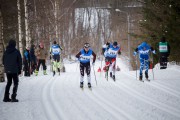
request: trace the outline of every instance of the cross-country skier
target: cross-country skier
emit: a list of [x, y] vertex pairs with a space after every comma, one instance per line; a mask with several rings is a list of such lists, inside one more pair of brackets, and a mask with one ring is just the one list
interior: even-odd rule
[[80, 82], [80, 87], [83, 88], [84, 76], [84, 71], [86, 71], [87, 75], [88, 83], [88, 87], [91, 88], [91, 80], [90, 71], [91, 73], [90, 60], [92, 54], [93, 56], [93, 60], [92, 65], [94, 65], [96, 59], [96, 55], [92, 50], [91, 48], [90, 50], [90, 46], [89, 43], [85, 43], [84, 46], [84, 48], [80, 50], [80, 51], [76, 56], [80, 62], [80, 75], [81, 73]]
[[166, 69], [167, 67], [168, 58], [170, 53], [170, 46], [168, 42], [166, 42], [166, 38], [164, 37], [162, 37], [160, 42], [159, 43], [159, 47], [158, 45], [159, 49], [159, 55], [160, 65], [160, 69]]
[[143, 76], [142, 72], [144, 67], [145, 67], [145, 75], [146, 79], [148, 79], [148, 75], [149, 63], [149, 55], [151, 51], [154, 55], [155, 54], [155, 50], [152, 48], [154, 47], [152, 47], [145, 42], [143, 42], [135, 49], [134, 54], [135, 57], [138, 52], [139, 54], [140, 68], [139, 80], [142, 81]]
[[54, 41], [52, 46], [50, 48], [50, 60], [52, 55], [53, 61], [53, 76], [54, 76], [56, 71], [58, 70], [58, 71], [60, 75], [60, 60], [61, 50], [63, 50], [59, 44], [58, 45], [56, 41]]
[[117, 45], [119, 44], [115, 41], [112, 45], [110, 42], [109, 47], [106, 47], [106, 49], [104, 53], [106, 65], [106, 70], [110, 70], [110, 77], [112, 77], [115, 82], [115, 73], [116, 59], [118, 53], [120, 56], [121, 52], [120, 46]]

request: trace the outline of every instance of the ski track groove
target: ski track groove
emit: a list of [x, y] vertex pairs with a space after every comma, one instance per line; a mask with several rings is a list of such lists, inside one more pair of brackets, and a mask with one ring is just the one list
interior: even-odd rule
[[[100, 106], [102, 106], [100, 107], [104, 109], [102, 110], [104, 110], [110, 114], [114, 116], [113, 117], [117, 119], [118, 120], [119, 120], [121, 116], [119, 116], [120, 114], [123, 115], [122, 119], [124, 119], [124, 115], [126, 119], [128, 118], [130, 117], [128, 117], [120, 112], [119, 109], [119, 108], [113, 106], [113, 105], [107, 105], [110, 104], [106, 101], [105, 103], [101, 101], [105, 101], [103, 99], [101, 100], [95, 98], [98, 97], [93, 94], [93, 92], [95, 88], [95, 87], [92, 86], [92, 92], [91, 89], [90, 91], [88, 87], [84, 87], [83, 94], [85, 94], [85, 96], [86, 96], [90, 99], [94, 101], [94, 102]], [[93, 98], [92, 95], [94, 95], [94, 96]], [[112, 109], [112, 106], [114, 107]], [[80, 89], [82, 88], [77, 88]], [[117, 112], [119, 113], [114, 113]], [[93, 120], [93, 118], [91, 119]], [[99, 102], [100, 101], [102, 102]]]
[[[86, 96], [87, 93], [88, 91], [88, 95], [90, 92], [90, 95], [92, 91], [91, 90], [90, 91], [88, 87], [84, 87], [82, 91], [80, 87], [76, 88], [81, 91], [79, 92], [83, 92], [79, 94], [83, 94], [86, 95], [84, 97], [86, 97], [89, 101], [91, 99], [92, 100], [87, 94]], [[96, 119], [100, 120], [104, 119], [108, 119], [106, 118], [101, 114], [97, 114], [99, 111], [95, 109], [94, 110], [95, 115], [96, 113]], [[98, 101], [94, 101], [95, 103], [93, 104], [97, 103], [96, 104], [101, 107], [101, 109], [102, 109], [106, 112], [110, 114], [110, 113], [107, 108], [106, 109], [102, 107], [104, 106], [99, 105], [97, 102]], [[74, 81], [74, 86], [78, 86], [77, 85]], [[83, 96], [79, 95], [78, 98], [80, 97], [83, 98], [81, 97]], [[88, 116], [87, 114], [86, 117], [89, 116], [89, 112], [88, 114], [87, 112]], [[76, 92], [77, 94], [77, 91], [72, 91], [75, 93]], [[91, 118], [91, 120], [95, 119], [93, 118], [95, 117]], [[80, 79], [78, 77], [75, 78]], [[70, 84], [71, 86], [73, 85], [71, 84]], [[94, 108], [94, 106], [91, 107], [93, 107]], [[112, 117], [114, 117], [113, 115]], [[94, 90], [94, 87], [93, 88]], [[95, 108], [96, 106], [97, 107], [96, 105]]]
[[[69, 87], [67, 91], [67, 86], [66, 88], [64, 87], [66, 83], [65, 82], [69, 80], [68, 77], [73, 77], [69, 75], [70, 76], [66, 75], [65, 77], [66, 78], [61, 81], [63, 82], [59, 84], [63, 85], [61, 86], [64, 92], [65, 91], [68, 93], [63, 95], [67, 96], [66, 98], [70, 98], [68, 96], [73, 97], [72, 96], [72, 92], [73, 92], [75, 91], [70, 91]], [[88, 113], [84, 113], [85, 109], [84, 109], [81, 107], [79, 107], [81, 106], [74, 101], [72, 100], [74, 99], [70, 99], [71, 103], [71, 104], [75, 105], [76, 105], [77, 108], [75, 109], [79, 108], [77, 109], [79, 110], [81, 115], [77, 117], [82, 117], [82, 115], [83, 115], [85, 119], [85, 115], [87, 120], [88, 119], [87, 115], [88, 117]], [[57, 85], [59, 85], [58, 83]], [[70, 85], [71, 85], [71, 84], [70, 83]], [[75, 104], [73, 104], [73, 103], [74, 103]], [[65, 114], [66, 114], [66, 113], [65, 112]], [[83, 113], [85, 114], [82, 114]], [[81, 118], [81, 120], [82, 120], [82, 119]]]
[[59, 104], [59, 101], [57, 101], [57, 96], [56, 98], [55, 92], [53, 92], [57, 81], [59, 80], [63, 80], [61, 78], [61, 76], [57, 76], [59, 77], [55, 77], [55, 81], [54, 79], [53, 82], [51, 86], [50, 91], [51, 102], [54, 102], [54, 104], [53, 104], [56, 109], [56, 113], [59, 117], [60, 118], [63, 120], [67, 120], [67, 117], [64, 115], [62, 110]]
[[[61, 118], [58, 114], [57, 111], [58, 113], [57, 108], [59, 106], [56, 106], [56, 103], [54, 103], [51, 97], [52, 97], [51, 93], [52, 87], [53, 87], [52, 83], [55, 78], [51, 77], [48, 81], [43, 88], [42, 97], [42, 101], [46, 116], [47, 116], [48, 120], [61, 120]], [[49, 89], [50, 87], [50, 90]]]
[[[147, 84], [158, 89], [163, 91], [171, 95], [173, 95], [173, 96], [178, 98], [179, 100], [180, 98], [180, 92], [178, 92], [172, 89], [173, 88], [166, 87], [158, 83], [156, 82], [158, 81], [155, 82], [151, 80], [149, 84], [147, 80]], [[125, 73], [127, 75], [134, 78], [135, 76], [131, 74], [129, 75]], [[167, 85], [166, 84], [166, 86], [167, 86]]]
[[[176, 117], [180, 118], [180, 111], [176, 109], [172, 108], [174, 107], [169, 107], [169, 106], [159, 102], [157, 102], [154, 100], [142, 94], [137, 92], [130, 88], [128, 86], [121, 82], [122, 83], [117, 82], [117, 84], [120, 84], [118, 85], [117, 86], [114, 82], [114, 86], [115, 85], [121, 89], [119, 86], [120, 85], [123, 86], [125, 90], [126, 89], [129, 89], [124, 92], [126, 92], [130, 95], [142, 101], [158, 108], [162, 110], [171, 114], [171, 115], [175, 115]], [[132, 75], [129, 75], [125, 73], [126, 75], [130, 76]]]
[[[108, 94], [111, 95], [115, 92], [117, 94], [119, 94], [119, 89], [121, 88], [115, 87], [114, 86], [110, 81], [111, 88], [112, 86], [114, 90], [111, 89], [107, 89], [109, 90], [107, 91], [103, 89], [101, 89], [101, 93], [102, 91], [104, 95]], [[138, 120], [141, 118], [137, 118], [135, 117], [140, 115], [141, 117], [142, 115], [141, 111], [136, 111], [134, 107], [135, 112], [139, 113], [134, 116], [132, 117], [134, 118], [130, 117], [134, 120]], [[117, 100], [117, 99], [120, 100], [124, 97], [122, 95], [121, 97], [118, 95], [114, 95], [116, 96], [108, 96], [109, 98], [114, 97], [116, 97], [116, 99]], [[125, 99], [126, 102], [123, 101], [123, 103], [125, 106], [127, 101], [128, 103], [128, 100], [126, 101]], [[113, 103], [116, 103], [117, 101], [113, 101], [109, 100], [110, 101]], [[121, 90], [121, 92], [125, 93], [124, 90]], [[133, 114], [134, 113], [132, 110], [131, 113], [128, 114]], [[135, 100], [140, 101], [138, 99], [134, 98]], [[127, 107], [131, 107], [132, 106], [128, 104], [129, 106]], [[121, 104], [118, 106], [121, 107]], [[129, 110], [126, 110], [127, 113]], [[113, 83], [115, 82], [113, 81], [112, 81]], [[127, 108], [130, 109], [132, 108]], [[128, 99], [127, 97], [126, 99]], [[130, 102], [132, 102], [131, 100]], [[148, 103], [147, 105], [149, 105]]]
[[[110, 102], [105, 99], [104, 99], [100, 97], [99, 96], [96, 92], [93, 92], [93, 93], [95, 97], [95, 98], [99, 99], [99, 100], [104, 102], [104, 104], [105, 104], [109, 107], [114, 111], [117, 112], [117, 116], [116, 117], [120, 116], [118, 115], [120, 114], [124, 117], [129, 120], [135, 120], [135, 118], [134, 118], [125, 112], [121, 109], [119, 108], [115, 105], [114, 105]], [[118, 119], [119, 119], [119, 118], [118, 117]]]
[[[94, 88], [93, 86], [92, 91], [88, 91], [93, 94], [90, 95], [89, 93], [85, 92], [85, 94], [95, 102], [102, 107], [104, 108], [102, 109], [108, 110], [108, 112], [112, 114], [117, 120], [119, 120], [121, 116], [121, 120], [122, 119], [134, 120], [134, 118], [133, 118], [128, 114], [126, 113], [122, 110], [114, 105], [110, 102], [100, 97], [99, 96], [98, 94], [94, 92], [95, 86]], [[94, 97], [91, 96], [93, 95]], [[87, 89], [89, 89], [88, 87]], [[100, 101], [102, 102], [99, 102]]]

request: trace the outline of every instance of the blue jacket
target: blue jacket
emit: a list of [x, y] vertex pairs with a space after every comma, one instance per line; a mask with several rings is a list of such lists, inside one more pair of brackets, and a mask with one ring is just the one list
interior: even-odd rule
[[112, 58], [116, 58], [117, 55], [120, 51], [120, 47], [118, 45], [115, 49], [112, 44], [110, 44], [108, 49], [107, 47], [104, 53], [104, 56], [107, 57]]
[[148, 60], [149, 58], [149, 53], [151, 52], [155, 53], [155, 50], [149, 45], [145, 42], [142, 42], [136, 49], [134, 54], [136, 54], [136, 52], [139, 53], [139, 58], [142, 59]]

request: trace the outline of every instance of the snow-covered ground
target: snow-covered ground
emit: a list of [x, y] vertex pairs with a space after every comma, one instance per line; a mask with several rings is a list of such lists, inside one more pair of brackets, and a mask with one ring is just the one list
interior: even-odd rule
[[134, 71], [129, 72], [127, 67], [121, 59], [118, 59], [117, 62], [122, 71], [116, 72], [116, 82], [110, 79], [107, 82], [104, 76], [104, 72], [98, 74], [97, 70], [101, 65], [100, 61], [95, 64], [95, 72], [97, 81], [97, 85], [96, 85], [94, 73], [92, 68], [91, 74], [92, 78], [92, 90], [88, 89], [86, 77], [85, 78], [85, 85], [84, 90], [79, 88], [79, 80], [80, 76], [78, 63], [65, 63], [66, 71], [59, 76], [52, 77], [52, 73], [48, 71], [48, 75], [42, 75], [42, 70], [38, 76], [24, 77], [20, 77], [18, 93], [17, 99], [18, 98], [20, 102], [16, 103], [6, 103], [2, 102], [3, 98], [4, 90], [6, 83], [0, 83], [0, 120], [180, 120], [180, 71], [179, 67], [175, 66], [171, 66], [165, 70], [154, 69], [154, 81], [152, 78], [152, 70], [149, 71], [151, 82], [145, 81], [144, 83], [136, 80], [136, 72]]

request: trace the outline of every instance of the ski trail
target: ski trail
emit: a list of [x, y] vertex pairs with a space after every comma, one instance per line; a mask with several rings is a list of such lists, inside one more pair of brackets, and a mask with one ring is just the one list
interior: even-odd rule
[[[116, 83], [118, 84], [116, 84], [112, 82], [114, 85], [118, 87], [122, 90], [123, 90], [130, 95], [142, 101], [158, 108], [177, 117], [180, 118], [180, 110], [178, 110], [174, 108], [169, 106], [156, 101], [142, 94], [138, 93], [139, 92], [132, 90], [134, 89], [129, 88], [129, 86], [125, 85], [122, 81], [121, 83], [117, 82]], [[122, 86], [123, 88], [123, 89], [121, 88]], [[121, 87], [118, 86], [120, 85]]]
[[55, 104], [52, 99], [54, 98], [51, 98], [52, 96], [51, 92], [52, 88], [52, 83], [55, 78], [51, 77], [45, 86], [44, 86], [42, 94], [42, 100], [43, 106], [45, 110], [45, 113], [48, 119], [49, 120], [59, 120], [62, 118], [58, 115], [57, 111], [58, 113], [57, 108], [59, 106], [56, 106], [56, 102]]
[[60, 104], [59, 101], [58, 101], [56, 96], [55, 93], [56, 89], [55, 91], [55, 86], [58, 80], [62, 80], [61, 77], [61, 75], [60, 77], [58, 76], [59, 77], [55, 77], [55, 81], [54, 79], [50, 88], [50, 93], [51, 101], [55, 104], [53, 104], [56, 109], [56, 111], [60, 119], [61, 117], [62, 120], [66, 120], [67, 119], [65, 115], [64, 115], [62, 110], [59, 104]]
[[[71, 88], [72, 83], [75, 83], [73, 82], [71, 82], [71, 78], [73, 81], [76, 79], [72, 79], [72, 76], [74, 76], [74, 78], [76, 78], [76, 75], [72, 74], [73, 75], [68, 74], [69, 75], [65, 74], [64, 75], [63, 80], [60, 80], [56, 82], [56, 88], [59, 87], [61, 87], [61, 92], [59, 92], [59, 95], [61, 96], [56, 95], [58, 99], [60, 104], [59, 105], [60, 108], [61, 106], [64, 116], [66, 116], [67, 120], [69, 117], [69, 119], [80, 120], [84, 120], [85, 117], [88, 120], [89, 120], [93, 119], [93, 115], [90, 119], [89, 116], [89, 111], [87, 111], [87, 108], [83, 106], [85, 105], [84, 100], [82, 100], [80, 95], [74, 93], [78, 90], [74, 90], [74, 89], [73, 85]], [[80, 92], [81, 92], [81, 90], [77, 91]], [[76, 95], [76, 97], [73, 96]], [[60, 90], [59, 88], [58, 90]], [[78, 97], [78, 101], [77, 99]]]
[[[158, 81], [152, 81], [150, 82], [146, 82], [148, 85], [156, 88], [169, 94], [173, 96], [178, 98], [179, 100], [180, 98], [180, 92], [178, 92], [174, 90], [173, 89], [166, 86], [166, 87], [158, 83], [156, 82]], [[134, 78], [135, 76], [131, 74], [130, 75], [126, 73], [123, 73], [129, 76]]]
[[[96, 93], [98, 92], [93, 92], [94, 98], [96, 98], [103, 102], [103, 103], [107, 105], [107, 107], [111, 108], [113, 112], [114, 111], [117, 112], [118, 117], [120, 115], [123, 117], [121, 118], [119, 117], [118, 119], [123, 119], [124, 118], [130, 120], [137, 120], [134, 118], [129, 114], [128, 114], [121, 109], [119, 108], [115, 105], [105, 99], [104, 99], [98, 96], [100, 96], [100, 95]], [[115, 115], [117, 118], [116, 114]]]
[[109, 101], [107, 101], [107, 100], [100, 97], [101, 95], [95, 92], [97, 88], [98, 87], [92, 87], [92, 91], [86, 91], [85, 94], [92, 100], [103, 108], [103, 109], [108, 110], [108, 112], [114, 116], [117, 120], [120, 119], [126, 119], [133, 120], [135, 119], [121, 109], [117, 107]]
[[[83, 111], [82, 113], [81, 111], [81, 114], [84, 113], [86, 117], [84, 117], [84, 119], [81, 120], [83, 120], [86, 118], [87, 119], [91, 120], [93, 119], [100, 120], [104, 119], [108, 119], [106, 116], [107, 115], [103, 115], [102, 112], [106, 114], [109, 114], [109, 110], [108, 112], [107, 109], [104, 109], [100, 106], [96, 103], [96, 101], [93, 102], [93, 106], [91, 103], [92, 101], [86, 94], [88, 91], [91, 94], [92, 91], [88, 90], [90, 89], [85, 86], [87, 85], [84, 85], [84, 90], [81, 90], [81, 88], [79, 88], [79, 81], [78, 83], [77, 85], [76, 82], [73, 82], [73, 84], [70, 84], [71, 88], [73, 88], [73, 86], [77, 86], [78, 85], [78, 87], [74, 87], [77, 89], [72, 91], [75, 93], [73, 94], [76, 94], [79, 99], [81, 104], [80, 106]], [[109, 119], [111, 118], [115, 119], [114, 118], [114, 116], [111, 116]], [[102, 108], [100, 109], [95, 109], [99, 106], [99, 108]], [[89, 114], [89, 110], [92, 112], [90, 113], [92, 114]], [[101, 113], [99, 114], [96, 113]], [[76, 80], [78, 80], [79, 78]], [[90, 109], [88, 110], [86, 109]]]
[[159, 89], [174, 96], [178, 98], [179, 100], [180, 98], [180, 93], [170, 88], [164, 86], [155, 82], [152, 82], [152, 85], [150, 82], [148, 85], [155, 87], [158, 89]]

